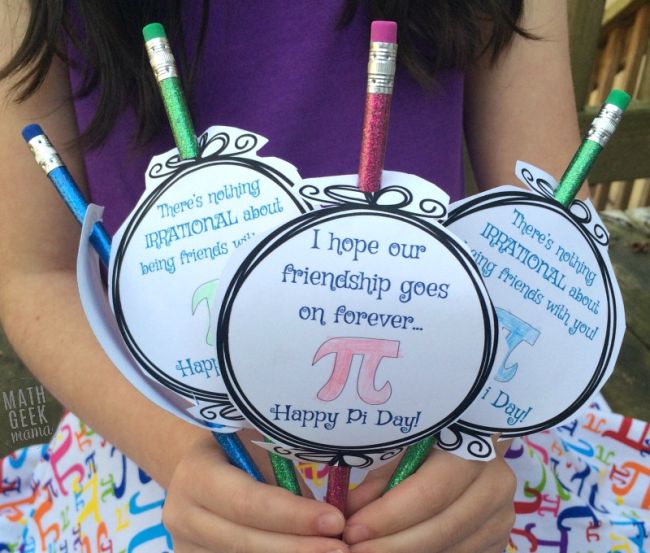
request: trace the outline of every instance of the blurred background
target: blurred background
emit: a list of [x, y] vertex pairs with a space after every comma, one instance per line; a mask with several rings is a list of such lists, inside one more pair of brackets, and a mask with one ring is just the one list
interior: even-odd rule
[[650, 117], [650, 0], [568, 0], [570, 26], [571, 56], [575, 95], [582, 130], [586, 129], [604, 99], [613, 87], [627, 91], [633, 99], [613, 139], [603, 152], [589, 177], [593, 201], [610, 232], [610, 254], [625, 303], [627, 329], [616, 370], [602, 392], [612, 409], [625, 415], [650, 421]]
[[586, 128], [600, 105], [612, 88], [619, 88], [628, 92], [634, 99], [614, 139], [603, 153], [590, 175], [594, 205], [600, 210], [626, 210], [650, 205], [650, 112], [650, 75], [649, 64], [650, 2], [646, 0], [569, 0], [569, 12], [571, 43], [571, 55], [576, 102], [582, 129]]
[[[611, 234], [610, 254], [625, 301], [627, 329], [616, 370], [603, 392], [612, 409], [625, 415], [650, 421], [650, 267], [650, 0], [568, 0], [574, 90], [581, 128], [586, 130], [611, 88], [620, 88], [632, 95], [633, 100], [614, 137], [601, 155], [590, 176], [593, 200]], [[31, 376], [14, 354], [0, 329], [0, 456], [29, 444], [47, 442], [56, 428], [63, 409]], [[468, 192], [472, 192], [471, 175], [468, 175]]]

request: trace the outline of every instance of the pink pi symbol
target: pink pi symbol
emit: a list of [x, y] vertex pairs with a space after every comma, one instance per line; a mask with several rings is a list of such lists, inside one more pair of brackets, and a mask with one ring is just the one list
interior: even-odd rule
[[334, 353], [335, 357], [333, 370], [326, 384], [318, 391], [317, 398], [323, 401], [331, 401], [337, 398], [343, 390], [349, 377], [353, 356], [362, 355], [362, 360], [357, 383], [357, 392], [362, 401], [368, 404], [375, 405], [386, 403], [391, 396], [392, 390], [391, 383], [387, 380], [380, 389], [376, 389], [375, 382], [376, 374], [381, 360], [385, 357], [394, 358], [398, 357], [400, 341], [365, 338], [339, 338], [330, 338], [321, 345], [314, 356], [313, 366], [325, 356]]

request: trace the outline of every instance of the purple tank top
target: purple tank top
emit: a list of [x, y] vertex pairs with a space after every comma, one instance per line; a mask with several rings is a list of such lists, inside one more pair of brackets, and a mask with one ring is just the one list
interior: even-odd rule
[[[260, 134], [270, 140], [260, 154], [280, 157], [294, 164], [303, 177], [356, 173], [358, 168], [365, 91], [370, 26], [365, 11], [360, 8], [350, 25], [338, 30], [336, 24], [343, 2], [267, 0], [229, 1], [212, 2], [203, 56], [200, 61], [194, 100], [190, 106], [197, 135], [212, 125], [234, 126]], [[398, 68], [392, 105], [385, 168], [412, 173], [436, 183], [456, 199], [462, 196], [462, 122], [463, 76], [457, 71], [440, 72], [434, 90], [424, 91], [402, 68]], [[174, 146], [171, 134], [167, 129], [144, 147], [134, 147], [135, 119], [130, 111], [124, 111], [105, 145], [84, 155], [92, 202], [106, 206], [105, 223], [110, 233], [115, 232], [143, 191], [145, 171], [152, 156], [168, 150]], [[94, 94], [74, 102], [79, 128], [85, 128], [94, 112], [97, 98]], [[199, 2], [186, 2], [187, 33], [198, 26]], [[70, 74], [74, 91], [80, 84], [80, 76], [73, 68]]]

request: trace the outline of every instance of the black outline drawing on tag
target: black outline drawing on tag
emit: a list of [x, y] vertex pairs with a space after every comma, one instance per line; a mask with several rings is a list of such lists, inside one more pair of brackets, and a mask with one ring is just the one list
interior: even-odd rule
[[541, 196], [525, 190], [497, 192], [485, 197], [471, 199], [460, 206], [451, 210], [444, 225], [448, 226], [468, 215], [494, 207], [530, 205], [549, 210], [563, 217], [572, 224], [586, 242], [594, 255], [603, 280], [607, 303], [608, 314], [605, 332], [604, 346], [593, 374], [578, 397], [560, 413], [540, 423], [515, 430], [505, 427], [490, 427], [469, 423], [461, 419], [450, 428], [453, 432], [471, 435], [487, 436], [492, 433], [500, 433], [504, 438], [522, 436], [548, 429], [567, 419], [580, 408], [593, 394], [598, 388], [605, 374], [611, 359], [614, 347], [617, 317], [614, 288], [599, 246], [606, 246], [608, 242], [608, 233], [602, 225], [595, 225], [592, 231], [587, 226], [591, 221], [591, 215], [585, 203], [575, 199], [568, 210], [552, 197], [552, 190], [549, 184], [538, 178], [536, 182], [525, 168], [523, 173], [525, 179], [527, 172], [530, 178], [529, 183]]
[[[224, 383], [235, 404], [248, 420], [265, 434], [279, 443], [275, 452], [283, 454], [290, 452], [297, 458], [316, 462], [343, 463], [349, 466], [368, 467], [376, 459], [387, 459], [397, 454], [405, 446], [442, 429], [459, 416], [479, 393], [486, 381], [495, 356], [498, 337], [496, 315], [487, 295], [482, 295], [483, 285], [469, 253], [450, 240], [442, 229], [409, 213], [403, 212], [388, 206], [377, 206], [369, 195], [368, 204], [364, 205], [360, 202], [328, 208], [304, 214], [280, 226], [256, 245], [239, 267], [226, 290], [219, 317], [217, 336], [217, 353]], [[351, 216], [387, 217], [409, 224], [430, 235], [447, 249], [464, 268], [474, 287], [483, 317], [484, 332], [482, 360], [473, 384], [460, 404], [449, 414], [426, 429], [405, 438], [369, 446], [354, 447], [325, 445], [300, 438], [276, 426], [254, 406], [243, 391], [232, 368], [228, 335], [231, 315], [239, 292], [247, 278], [265, 258], [292, 238], [309, 230], [316, 225]]]
[[[207, 420], [214, 420], [219, 416], [226, 420], [237, 421], [243, 420], [242, 416], [232, 404], [227, 394], [209, 392], [183, 383], [171, 377], [156, 365], [139, 346], [132, 335], [125, 318], [120, 297], [120, 275], [125, 254], [135, 233], [139, 226], [161, 197], [181, 179], [191, 173], [213, 166], [228, 166], [241, 167], [252, 170], [275, 183], [296, 206], [301, 213], [306, 213], [312, 206], [298, 194], [297, 185], [273, 166], [263, 162], [263, 158], [252, 159], [244, 155], [257, 150], [259, 141], [256, 135], [248, 133], [241, 134], [233, 141], [227, 132], [223, 131], [213, 135], [208, 141], [206, 133], [199, 140], [200, 153], [198, 158], [190, 160], [181, 160], [177, 154], [165, 160], [165, 164], [157, 163], [150, 167], [149, 174], [150, 178], [166, 178], [149, 195], [132, 216], [116, 250], [113, 273], [110, 277], [112, 284], [112, 303], [119, 330], [129, 351], [149, 376], [167, 388], [184, 397], [209, 403], [201, 407], [200, 414]], [[202, 157], [201, 153], [205, 152], [209, 147], [210, 153]]]

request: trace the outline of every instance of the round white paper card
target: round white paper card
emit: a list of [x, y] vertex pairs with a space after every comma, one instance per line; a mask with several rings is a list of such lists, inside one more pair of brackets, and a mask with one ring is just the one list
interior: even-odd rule
[[490, 293], [499, 320], [499, 346], [491, 377], [477, 399], [462, 417], [462, 423], [472, 428], [509, 435], [523, 435], [549, 428], [568, 418], [597, 391], [613, 368], [623, 331], [623, 313], [620, 295], [606, 255], [607, 233], [589, 204], [577, 201], [569, 212], [554, 199], [512, 187], [503, 187], [461, 203], [452, 209], [445, 225], [467, 241]]
[[120, 331], [131, 353], [148, 376], [177, 394], [194, 402], [197, 418], [228, 424], [241, 424], [242, 417], [233, 407], [226, 394], [215, 352], [216, 315], [212, 310], [226, 260], [255, 236], [305, 212], [309, 206], [293, 192], [299, 177], [294, 167], [278, 158], [259, 158], [255, 152], [267, 141], [261, 137], [238, 129], [214, 126], [200, 139], [201, 153], [198, 159], [182, 161], [172, 152], [154, 159], [149, 167], [147, 192], [115, 237], [115, 252], [111, 266], [111, 293], [112, 305]]
[[338, 207], [307, 214], [281, 227], [259, 242], [229, 280], [219, 318], [218, 348], [224, 379], [234, 402], [251, 423], [276, 441], [296, 449], [352, 454], [380, 452], [409, 443], [440, 429], [457, 418], [482, 386], [494, 351], [494, 313], [466, 249], [441, 227], [400, 212], [362, 207]]

